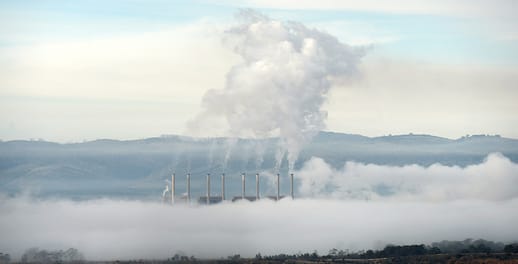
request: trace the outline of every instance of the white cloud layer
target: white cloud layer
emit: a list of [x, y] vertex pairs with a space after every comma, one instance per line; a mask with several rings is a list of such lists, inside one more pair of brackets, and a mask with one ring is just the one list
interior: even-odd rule
[[38, 247], [46, 249], [63, 249], [74, 247], [82, 251], [87, 259], [107, 260], [114, 259], [167, 258], [179, 251], [200, 257], [215, 257], [232, 255], [253, 256], [257, 253], [267, 254], [309, 252], [315, 249], [324, 254], [331, 248], [350, 249], [378, 248], [388, 243], [406, 244], [411, 243], [429, 243], [445, 239], [458, 240], [470, 237], [487, 239], [505, 242], [515, 240], [518, 235], [515, 225], [518, 220], [518, 199], [503, 202], [463, 201], [440, 203], [404, 203], [322, 200], [283, 200], [277, 203], [265, 200], [255, 203], [236, 203], [197, 207], [173, 206], [135, 201], [98, 200], [83, 202], [61, 201], [38, 201], [22, 198], [5, 198], [0, 200], [0, 235], [0, 249], [18, 258], [28, 247]]
[[301, 182], [299, 190], [302, 196], [309, 197], [344, 199], [386, 200], [405, 201], [424, 201], [428, 202], [449, 201], [467, 199], [474, 199], [498, 201], [518, 198], [518, 165], [499, 153], [495, 153], [488, 156], [483, 163], [462, 167], [437, 164], [426, 167], [417, 165], [389, 166], [348, 162], [339, 170], [334, 169], [322, 159], [314, 157], [305, 163], [301, 171], [297, 173], [297, 177]]
[[[209, 206], [168, 205], [150, 202], [111, 200], [107, 199], [76, 202], [65, 200], [37, 200], [25, 197], [0, 197], [0, 250], [19, 258], [25, 249], [32, 247], [55, 250], [73, 247], [80, 249], [88, 259], [116, 259], [167, 258], [179, 252], [200, 257], [217, 257], [238, 254], [251, 257], [257, 253], [268, 254], [309, 252], [315, 249], [324, 254], [331, 248], [358, 250], [383, 247], [386, 243], [407, 244], [471, 238], [480, 238], [504, 242], [517, 240], [518, 204], [518, 166], [499, 154], [491, 154], [484, 163], [463, 168], [434, 165], [426, 168], [415, 165], [396, 167], [363, 164], [348, 162], [342, 170], [334, 170], [317, 157], [308, 161], [296, 177], [302, 181], [298, 191], [305, 197], [292, 200], [227, 203]], [[391, 192], [389, 196], [377, 195], [381, 184]]]

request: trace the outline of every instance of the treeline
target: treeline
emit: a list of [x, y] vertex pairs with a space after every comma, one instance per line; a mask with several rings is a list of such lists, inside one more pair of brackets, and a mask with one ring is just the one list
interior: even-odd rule
[[316, 250], [311, 253], [287, 254], [281, 254], [268, 256], [256, 255], [256, 259], [281, 261], [293, 259], [301, 259], [311, 261], [315, 261], [325, 259], [363, 259], [386, 258], [393, 258], [411, 256], [419, 256], [428, 255], [447, 254], [494, 253], [501, 253], [514, 254], [518, 253], [518, 243], [506, 244], [480, 239], [476, 240], [471, 239], [467, 239], [462, 241], [449, 241], [445, 240], [440, 242], [435, 242], [430, 245], [419, 244], [417, 245], [388, 245], [379, 250], [363, 250], [355, 252], [351, 252], [347, 250], [339, 250], [335, 248], [331, 249], [326, 255], [319, 255]]
[[[364, 250], [353, 252], [346, 250], [332, 249], [326, 254], [320, 255], [316, 250], [310, 253], [283, 254], [264, 256], [259, 253], [253, 259], [247, 258], [243, 258], [239, 255], [230, 256], [225, 259], [213, 260], [200, 260], [192, 256], [188, 257], [183, 253], [176, 254], [172, 257], [168, 259], [160, 261], [153, 261], [153, 263], [241, 263], [245, 262], [250, 263], [260, 263], [272, 261], [287, 261], [296, 260], [319, 261], [354, 259], [370, 259], [411, 257], [415, 256], [448, 255], [491, 254], [491, 253], [504, 254], [514, 259], [518, 253], [518, 243], [505, 244], [481, 239], [475, 240], [471, 239], [467, 239], [462, 241], [443, 241], [431, 243], [431, 245], [418, 244], [414, 245], [387, 245], [383, 249], [375, 250]], [[21, 258], [21, 263], [81, 263], [85, 262], [85, 258], [79, 250], [72, 248], [65, 250], [53, 251], [41, 250], [37, 248], [32, 248], [25, 251]], [[8, 254], [0, 252], [0, 264], [11, 263], [11, 258]]]
[[368, 250], [359, 254], [355, 257], [353, 253], [351, 258], [384, 258], [391, 257], [412, 256], [427, 255], [440, 254], [441, 250], [435, 247], [428, 247], [422, 244], [420, 245], [405, 245], [401, 246], [397, 245], [387, 245], [384, 249], [380, 250]]
[[471, 239], [467, 239], [462, 241], [450, 241], [444, 240], [440, 242], [435, 242], [430, 245], [440, 249], [442, 253], [454, 254], [463, 253], [482, 253], [499, 252], [503, 252], [505, 247], [504, 243], [490, 241], [482, 239], [475, 240]]
[[11, 259], [9, 254], [4, 253], [0, 252], [0, 264], [9, 263]]
[[78, 250], [74, 248], [70, 248], [66, 250], [50, 251], [45, 250], [41, 250], [37, 248], [31, 248], [26, 250], [21, 259], [21, 263], [44, 263], [42, 264], [49, 263], [84, 263], [84, 257], [82, 253]]

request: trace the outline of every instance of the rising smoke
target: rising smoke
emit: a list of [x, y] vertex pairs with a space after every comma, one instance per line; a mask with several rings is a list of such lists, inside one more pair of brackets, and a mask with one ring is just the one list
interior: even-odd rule
[[355, 73], [359, 62], [364, 53], [364, 48], [356, 48], [342, 43], [336, 38], [324, 32], [306, 27], [302, 23], [278, 21], [251, 10], [243, 10], [238, 15], [240, 24], [227, 30], [224, 35], [224, 41], [242, 60], [227, 73], [225, 87], [221, 89], [211, 89], [203, 96], [203, 111], [187, 125], [193, 135], [214, 118], [223, 117], [228, 125], [227, 136], [261, 138], [276, 136], [280, 137], [276, 169], [280, 168], [283, 159], [286, 153], [291, 172], [303, 145], [324, 127], [327, 113], [321, 109], [334, 78], [348, 77]]

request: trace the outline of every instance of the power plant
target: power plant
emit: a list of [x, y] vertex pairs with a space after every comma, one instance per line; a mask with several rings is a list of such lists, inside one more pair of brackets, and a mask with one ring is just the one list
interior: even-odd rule
[[[257, 201], [263, 198], [277, 201], [286, 197], [280, 194], [280, 174], [276, 174], [276, 195], [261, 197], [260, 190], [260, 177], [259, 173], [255, 173], [255, 195], [251, 196], [246, 196], [246, 180], [247, 176], [246, 173], [241, 173], [241, 195], [232, 197], [231, 201], [233, 202], [241, 200]], [[198, 203], [210, 205], [222, 202], [226, 200], [225, 187], [225, 175], [224, 172], [221, 176], [221, 194], [217, 195], [211, 195], [211, 174], [206, 174], [206, 195], [198, 197]], [[187, 172], [186, 179], [186, 194], [182, 196], [182, 200], [189, 204], [191, 203], [191, 174]], [[171, 177], [171, 204], [174, 204], [178, 202], [176, 192], [176, 176], [174, 172]], [[289, 173], [290, 185], [290, 197], [294, 200], [294, 175]], [[166, 185], [166, 191], [170, 188]]]

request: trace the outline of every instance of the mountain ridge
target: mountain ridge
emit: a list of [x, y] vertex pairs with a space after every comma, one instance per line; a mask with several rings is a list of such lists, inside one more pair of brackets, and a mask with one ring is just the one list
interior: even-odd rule
[[[278, 148], [277, 138], [257, 139], [239, 139], [231, 145], [226, 138], [191, 138], [179, 136], [163, 136], [150, 138], [133, 140], [116, 140], [102, 139], [78, 143], [58, 143], [42, 141], [0, 141], [0, 192], [16, 193], [28, 188], [43, 196], [47, 195], [80, 196], [78, 199], [100, 196], [120, 196], [127, 197], [154, 195], [160, 192], [164, 182], [174, 172], [181, 174], [189, 172], [193, 173], [193, 193], [203, 192], [203, 175], [210, 173], [217, 174], [225, 172], [229, 178], [228, 189], [240, 189], [238, 179], [241, 172], [272, 172], [275, 162], [275, 154]], [[458, 166], [462, 167], [483, 162], [490, 153], [498, 152], [518, 164], [518, 140], [496, 136], [478, 135], [460, 138], [455, 140], [428, 135], [416, 135], [412, 134], [376, 137], [330, 132], [320, 132], [310, 143], [303, 147], [298, 160], [295, 165], [296, 170], [301, 168], [305, 162], [313, 157], [319, 157], [338, 170], [348, 161], [370, 164], [397, 166], [412, 164], [427, 166], [438, 163], [449, 166]], [[279, 172], [287, 174], [286, 159]]]
[[[233, 137], [193, 137], [174, 134], [166, 134], [164, 135], [133, 139], [118, 139], [102, 138], [77, 142], [62, 142], [48, 141], [44, 139], [24, 139], [0, 140], [0, 144], [5, 143], [18, 143], [23, 142], [50, 143], [62, 145], [66, 145], [81, 144], [99, 142], [107, 143], [112, 142], [128, 142], [151, 141], [160, 141], [166, 139], [172, 139], [180, 141], [197, 141], [234, 139]], [[355, 134], [329, 131], [320, 131], [315, 137], [323, 135], [335, 137], [365, 139], [379, 140], [386, 139], [419, 138], [424, 139], [424, 138], [441, 140], [446, 141], [458, 141], [476, 138], [498, 138], [506, 140], [514, 140], [518, 141], [518, 139], [507, 137], [503, 137], [497, 134], [496, 135], [484, 134], [467, 135], [455, 139], [427, 134], [414, 134], [414, 133], [377, 136], [367, 136], [359, 134]], [[257, 139], [236, 137], [235, 139], [242, 140], [275, 140], [279, 137], [272, 137]]]

